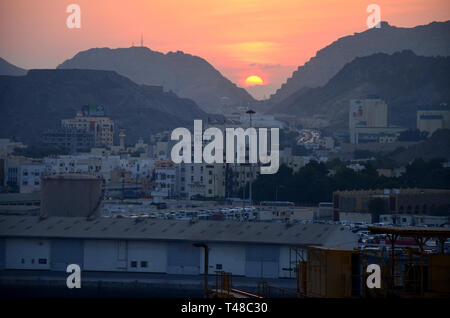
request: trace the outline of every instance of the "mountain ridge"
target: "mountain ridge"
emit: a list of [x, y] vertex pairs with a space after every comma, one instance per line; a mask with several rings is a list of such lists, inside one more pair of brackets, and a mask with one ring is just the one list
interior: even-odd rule
[[229, 80], [203, 58], [178, 51], [165, 54], [145, 47], [131, 47], [129, 48], [94, 48], [79, 52], [73, 57], [60, 64], [56, 69], [79, 69], [112, 70], [131, 79], [138, 84], [158, 85], [162, 86], [167, 90], [171, 90], [181, 97], [191, 98], [205, 111], [212, 113], [220, 113], [223, 107], [228, 105], [243, 104], [254, 101], [249, 93]]
[[140, 137], [148, 140], [150, 133], [171, 129], [181, 126], [191, 126], [194, 119], [206, 119], [208, 115], [199, 108], [194, 101], [178, 97], [175, 93], [161, 91], [159, 87], [153, 87], [146, 85], [139, 85], [113, 71], [87, 70], [31, 70], [24, 76], [0, 76], [0, 112], [5, 115], [0, 117], [0, 136], [18, 136], [27, 143], [37, 143], [40, 135], [45, 129], [60, 127], [61, 119], [74, 117], [81, 107], [86, 104], [103, 105], [106, 110], [106, 115], [115, 121], [118, 127], [126, 129], [127, 141], [135, 142]]
[[388, 119], [390, 124], [406, 127], [415, 128], [415, 122], [416, 110], [418, 106], [450, 102], [450, 90], [448, 86], [448, 74], [450, 70], [450, 57], [426, 57], [415, 55], [412, 51], [407, 50], [391, 54], [378, 53], [368, 56], [355, 58], [352, 62], [348, 63], [322, 87], [303, 89], [285, 99], [270, 110], [271, 113], [276, 113], [296, 115], [312, 123], [319, 119], [324, 120], [332, 127], [347, 128], [349, 105], [351, 99], [364, 98], [368, 95], [376, 95], [385, 100], [388, 106]]
[[303, 65], [298, 67], [276, 93], [271, 95], [269, 103], [275, 104], [280, 102], [302, 88], [313, 88], [323, 86], [335, 75], [340, 71], [345, 64], [351, 62], [354, 58], [379, 53], [391, 54], [403, 50], [412, 50], [415, 54], [425, 56], [450, 56], [450, 20], [443, 22], [434, 22], [424, 25], [416, 26], [412, 28], [405, 28], [392, 26], [385, 22], [381, 22], [381, 28], [374, 28], [358, 33], [342, 37], [321, 49], [317, 51], [316, 55]]

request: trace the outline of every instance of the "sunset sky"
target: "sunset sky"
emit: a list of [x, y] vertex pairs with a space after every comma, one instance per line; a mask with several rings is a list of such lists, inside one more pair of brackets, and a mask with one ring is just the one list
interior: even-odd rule
[[[133, 43], [139, 45], [141, 32], [144, 36], [144, 45], [153, 50], [164, 52], [181, 50], [204, 58], [231, 80], [243, 87], [248, 85], [245, 80], [250, 75], [258, 75], [271, 90], [280, 86], [298, 65], [302, 65], [320, 49], [343, 36], [366, 30], [367, 6], [376, 2], [381, 8], [381, 19], [395, 26], [410, 27], [450, 19], [450, 0], [372, 0], [368, 1], [354, 0], [337, 1], [333, 0], [178, 0], [130, 0], [126, 1], [106, 0], [0, 0], [0, 56], [21, 68], [53, 68], [80, 51], [95, 47], [129, 47]], [[73, 2], [81, 7], [81, 29], [69, 29], [66, 25], [66, 7]]]

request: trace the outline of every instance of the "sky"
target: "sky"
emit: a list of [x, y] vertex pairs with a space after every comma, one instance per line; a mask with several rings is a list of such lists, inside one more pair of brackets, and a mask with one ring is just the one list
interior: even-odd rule
[[[340, 0], [126, 0], [0, 0], [0, 56], [13, 64], [23, 68], [53, 68], [80, 51], [95, 47], [129, 47], [133, 44], [140, 45], [141, 33], [144, 38], [144, 45], [153, 50], [165, 53], [178, 50], [203, 57], [224, 75], [241, 87], [247, 87], [246, 78], [252, 75], [260, 76], [265, 86], [258, 93], [267, 97], [286, 80], [299, 65], [303, 65], [320, 49], [341, 37], [368, 29], [366, 22], [369, 15], [366, 11], [368, 5], [377, 4], [381, 10], [381, 20], [398, 27], [410, 27], [427, 24], [433, 21], [445, 21], [450, 19], [450, 0]], [[66, 10], [70, 4], [78, 4], [81, 10], [81, 28], [67, 28], [66, 21], [69, 15]]]

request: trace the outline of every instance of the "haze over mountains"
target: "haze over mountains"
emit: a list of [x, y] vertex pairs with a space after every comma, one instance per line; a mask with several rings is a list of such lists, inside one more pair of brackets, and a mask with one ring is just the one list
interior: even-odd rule
[[254, 100], [248, 92], [238, 87], [224, 76], [205, 60], [199, 57], [181, 52], [163, 54], [144, 47], [132, 47], [118, 49], [96, 48], [80, 52], [72, 58], [67, 60], [57, 67], [61, 69], [79, 69], [112, 70], [127, 77], [138, 84], [161, 85], [167, 90], [171, 90], [181, 97], [191, 98], [204, 110], [211, 113], [219, 113], [225, 105], [244, 105]]
[[[0, 87], [0, 137], [18, 136], [27, 142], [36, 141], [43, 130], [58, 127], [62, 118], [70, 118], [85, 104], [100, 104], [105, 106], [108, 116], [117, 121], [118, 126], [126, 129], [130, 141], [148, 137], [148, 133], [192, 124], [193, 119], [207, 118], [207, 113], [220, 113], [230, 105], [251, 105], [260, 113], [266, 110], [270, 113], [292, 115], [316, 127], [347, 128], [349, 100], [373, 94], [378, 95], [386, 101], [389, 107], [389, 118], [390, 124], [414, 128], [417, 105], [450, 103], [450, 92], [448, 81], [450, 71], [449, 60], [450, 50], [450, 21], [409, 28], [396, 28], [383, 23], [381, 29], [373, 29], [340, 39], [318, 52], [309, 62], [299, 68], [281, 89], [266, 102], [256, 102], [247, 91], [236, 86], [202, 58], [180, 52], [163, 54], [144, 47], [134, 47], [118, 49], [100, 48], [83, 51], [61, 64], [57, 70], [32, 70], [25, 77], [26, 71], [0, 58], [0, 76]], [[177, 94], [164, 92], [148, 85], [163, 86], [165, 91], [170, 90]], [[257, 91], [260, 87], [256, 86], [250, 89]]]
[[317, 52], [316, 56], [311, 58], [308, 62], [301, 66], [293, 74], [270, 99], [271, 104], [279, 103], [290, 95], [303, 88], [312, 88], [324, 85], [343, 68], [345, 64], [350, 62], [357, 57], [366, 56], [376, 53], [384, 53], [391, 54], [398, 51], [405, 50], [412, 50], [415, 54], [423, 56], [450, 56], [450, 21], [445, 22], [435, 22], [422, 26], [417, 26], [413, 28], [398, 28], [390, 25], [386, 22], [381, 22], [381, 28], [373, 28], [366, 31], [349, 36], [343, 37]]
[[388, 103], [388, 117], [390, 124], [415, 128], [417, 106], [444, 103], [450, 103], [450, 89], [448, 80], [450, 72], [450, 57], [429, 57], [417, 56], [411, 51], [404, 51], [390, 55], [379, 53], [364, 57], [360, 57], [347, 64], [325, 85], [321, 87], [300, 90], [270, 109], [272, 113], [282, 113], [296, 116], [312, 123], [320, 121], [332, 127], [346, 128], [348, 123], [349, 100], [356, 98], [364, 98], [368, 95], [377, 95]]
[[41, 133], [46, 129], [60, 127], [61, 119], [74, 117], [76, 112], [80, 110], [82, 105], [105, 105], [106, 115], [114, 120], [118, 128], [126, 128], [127, 142], [135, 142], [140, 136], [147, 140], [150, 133], [177, 127], [188, 127], [192, 124], [194, 119], [206, 119], [207, 115], [191, 99], [183, 99], [172, 93], [162, 92], [159, 88], [146, 85], [138, 85], [127, 78], [112, 71], [86, 70], [64, 70], [30, 70], [26, 76], [0, 76], [0, 136], [11, 137], [16, 136], [28, 143], [38, 142]]

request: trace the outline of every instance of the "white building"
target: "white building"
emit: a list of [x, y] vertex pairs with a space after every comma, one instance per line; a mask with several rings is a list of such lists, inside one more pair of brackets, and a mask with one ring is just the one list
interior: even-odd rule
[[189, 222], [185, 221], [120, 218], [100, 218], [94, 221], [89, 221], [81, 217], [52, 217], [41, 220], [37, 217], [9, 216], [0, 216], [0, 264], [0, 269], [17, 269], [65, 271], [68, 264], [78, 264], [83, 271], [144, 272], [190, 275], [203, 274], [204, 250], [193, 246], [194, 242], [204, 242], [209, 248], [209, 271], [222, 270], [240, 276], [266, 278], [294, 277], [295, 260], [299, 261], [298, 255], [293, 248], [300, 248], [312, 245], [352, 249], [357, 246], [357, 235], [339, 225], [315, 224], [287, 224], [259, 222], [207, 221]]
[[14, 159], [7, 159], [5, 166], [5, 179], [4, 181], [5, 185], [14, 185], [18, 187], [20, 193], [27, 193], [36, 192], [40, 191], [41, 183], [41, 177], [45, 172], [45, 166], [42, 162], [26, 158], [18, 158]]

